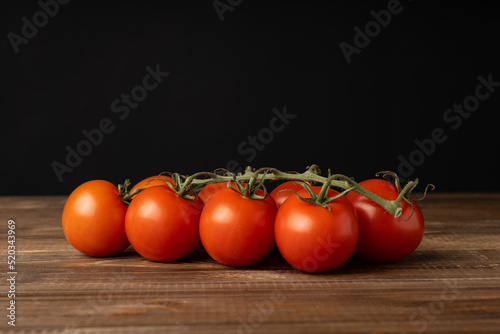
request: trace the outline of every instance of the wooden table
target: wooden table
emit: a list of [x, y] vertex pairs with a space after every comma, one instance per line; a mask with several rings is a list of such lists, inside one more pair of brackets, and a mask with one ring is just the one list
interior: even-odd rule
[[[144, 259], [129, 249], [120, 256], [108, 258], [91, 258], [76, 251], [65, 240], [61, 226], [61, 213], [66, 197], [4, 197], [0, 199], [2, 279], [0, 332], [35, 332], [122, 333], [188, 332], [199, 333], [300, 333], [353, 332], [376, 333], [457, 333], [500, 332], [500, 194], [445, 194], [433, 193], [420, 204], [426, 220], [426, 234], [418, 250], [405, 259], [390, 264], [372, 264], [353, 259], [339, 269], [327, 274], [305, 274], [293, 269], [274, 251], [259, 264], [246, 268], [232, 268], [215, 263], [202, 249], [185, 260], [172, 263], [155, 263]], [[12, 298], [8, 298], [7, 233], [8, 219], [14, 219], [16, 225], [15, 328], [8, 324], [7, 309]]]

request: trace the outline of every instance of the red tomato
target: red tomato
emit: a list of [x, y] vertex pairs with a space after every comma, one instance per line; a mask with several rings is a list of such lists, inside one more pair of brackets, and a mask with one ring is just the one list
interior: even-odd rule
[[70, 195], [67, 200], [64, 207], [62, 217], [62, 225], [65, 236], [70, 244], [81, 252], [88, 255], [97, 257], [110, 256], [119, 253], [129, 246], [129, 242], [125, 233], [125, 216], [127, 208], [118, 196], [118, 191], [117, 187], [108, 181], [100, 180], [93, 180], [85, 183], [76, 188]]
[[202, 206], [197, 201], [180, 198], [167, 186], [155, 186], [144, 190], [135, 196], [128, 208], [125, 223], [126, 233], [133, 248], [142, 256], [152, 261], [163, 262], [173, 261], [184, 257], [192, 253], [200, 246], [199, 227], [199, 221]]
[[204, 186], [202, 190], [200, 191], [198, 195], [203, 202], [205, 203], [215, 194], [222, 189], [227, 188], [227, 182], [223, 182], [219, 183], [210, 183]]
[[[348, 192], [347, 197], [351, 202], [356, 210], [359, 218], [360, 230], [360, 236], [358, 245], [355, 254], [363, 259], [374, 262], [391, 262], [402, 258], [410, 254], [417, 248], [421, 241], [424, 233], [424, 219], [421, 210], [415, 202], [413, 214], [409, 220], [405, 221], [410, 216], [412, 209], [411, 205], [402, 200], [400, 203], [403, 210], [402, 215], [398, 218], [394, 218], [380, 206], [362, 195], [352, 192]], [[379, 179], [371, 179], [359, 183], [361, 186], [387, 200], [393, 200], [397, 198], [398, 192], [395, 185], [385, 180]]]
[[[205, 205], [200, 220], [200, 235], [203, 246], [210, 256], [220, 263], [231, 266], [245, 266], [253, 264], [259, 261], [267, 255], [274, 245], [274, 221], [277, 210], [274, 200], [269, 196], [262, 200], [245, 198], [240, 194], [228, 188], [225, 188], [216, 193]], [[264, 193], [259, 191], [256, 193], [261, 195]]]
[[135, 185], [133, 187], [130, 191], [131, 192], [138, 188], [149, 188], [155, 186], [167, 186], [168, 188], [168, 184], [163, 180], [161, 179], [165, 179], [169, 181], [175, 186], [175, 184], [170, 176], [163, 175], [159, 176], [160, 175], [156, 175], [147, 178], [139, 182]]
[[[175, 187], [176, 183], [175, 182], [170, 176], [162, 175], [161, 176], [157, 175], [156, 176], [152, 176], [145, 179], [136, 184], [130, 191], [130, 193], [136, 189], [139, 188], [147, 188], [159, 186], [163, 186], [169, 189], [171, 189], [169, 185], [166, 183], [165, 179], [171, 182], [171, 184]], [[197, 196], [193, 191], [190, 195], [197, 197], [194, 199], [197, 203], [197, 205], [203, 205], [203, 203], [202, 199]], [[136, 197], [138, 195], [133, 195], [132, 199]]]
[[304, 190], [304, 188], [299, 182], [293, 181], [287, 181], [277, 186], [270, 194], [273, 198], [277, 204], [278, 208], [284, 203], [287, 198], [295, 194], [291, 191], [285, 191], [288, 189], [293, 190], [298, 193], [300, 191]]
[[[337, 268], [346, 262], [352, 255], [358, 242], [359, 228], [356, 213], [352, 205], [345, 197], [341, 197], [329, 203], [330, 211], [325, 207], [305, 202], [294, 195], [289, 198], [279, 209], [276, 217], [275, 228], [275, 236], [278, 249], [287, 262], [294, 267], [305, 272], [324, 272]], [[297, 194], [307, 198], [311, 197], [305, 189]], [[333, 197], [339, 193], [330, 189], [327, 197]], [[315, 193], [319, 194], [321, 187], [311, 187]]]

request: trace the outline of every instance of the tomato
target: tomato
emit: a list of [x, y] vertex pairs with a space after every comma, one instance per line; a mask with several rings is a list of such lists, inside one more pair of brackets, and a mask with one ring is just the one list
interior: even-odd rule
[[[174, 180], [169, 176], [164, 175], [158, 176], [160, 175], [157, 175], [146, 178], [135, 185], [134, 186], [130, 191], [130, 193], [134, 191], [135, 189], [140, 188], [147, 188], [159, 186], [163, 186], [169, 189], [171, 189], [170, 187], [165, 180], [168, 180], [175, 187], [176, 184]], [[197, 203], [197, 205], [203, 205], [203, 203], [202, 199], [197, 196], [194, 192], [189, 193], [191, 196], [195, 196], [195, 199], [194, 199]], [[137, 195], [132, 196], [132, 199], [136, 197]]]
[[[397, 260], [407, 256], [413, 252], [419, 245], [423, 237], [424, 231], [424, 219], [421, 211], [417, 204], [413, 202], [414, 208], [413, 216], [408, 220], [412, 212], [411, 205], [402, 200], [400, 203], [402, 208], [402, 215], [398, 218], [394, 218], [380, 206], [362, 195], [352, 192], [348, 192], [347, 197], [351, 202], [356, 210], [359, 218], [360, 230], [360, 236], [358, 245], [355, 254], [361, 258], [374, 262], [389, 262]], [[396, 199], [398, 195], [398, 191], [395, 185], [385, 180], [379, 179], [371, 179], [358, 183], [363, 187], [368, 190], [387, 200], [392, 200]]]
[[[352, 204], [343, 196], [329, 203], [330, 209], [314, 204], [308, 203], [293, 195], [279, 208], [276, 218], [275, 227], [275, 236], [278, 249], [287, 262], [294, 267], [305, 272], [324, 272], [337, 268], [346, 262], [352, 255], [357, 245], [359, 234], [358, 220]], [[306, 198], [310, 198], [309, 192], [302, 190], [298, 194]], [[331, 189], [328, 192], [328, 197], [333, 197], [339, 193]], [[321, 187], [312, 187], [314, 193], [319, 194]]]
[[219, 191], [225, 188], [227, 188], [227, 182], [221, 182], [219, 183], [210, 183], [204, 186], [202, 190], [200, 191], [198, 195], [203, 202], [205, 203], [215, 194]]
[[168, 185], [165, 180], [171, 181], [172, 185], [176, 185], [175, 184], [170, 176], [163, 175], [159, 176], [160, 175], [155, 175], [150, 177], [149, 177], [139, 182], [135, 185], [133, 187], [130, 191], [131, 192], [138, 188], [149, 188], [155, 186], [168, 186]]
[[287, 181], [277, 186], [270, 194], [272, 196], [276, 203], [278, 207], [279, 208], [285, 201], [287, 199], [292, 195], [294, 195], [295, 194], [291, 191], [287, 191], [287, 189], [293, 190], [297, 192], [304, 190], [304, 187], [299, 182], [293, 181]]
[[199, 234], [199, 221], [202, 207], [198, 201], [178, 197], [167, 185], [147, 188], [136, 195], [129, 205], [125, 219], [125, 230], [131, 244], [138, 253], [149, 260], [160, 262], [167, 262], [180, 259], [194, 252], [201, 245]]
[[125, 217], [127, 208], [118, 196], [118, 191], [117, 187], [108, 181], [100, 180], [93, 180], [85, 183], [76, 188], [70, 195], [67, 200], [64, 207], [62, 217], [62, 226], [66, 238], [71, 245], [81, 252], [90, 256], [101, 257], [114, 255], [122, 251], [129, 246], [125, 230]]
[[[209, 255], [218, 262], [230, 266], [245, 266], [253, 264], [259, 261], [267, 255], [274, 245], [274, 221], [277, 211], [277, 207], [272, 197], [268, 196], [263, 200], [245, 198], [237, 192], [228, 188], [225, 188], [216, 193], [205, 205], [200, 220], [200, 235], [203, 246]], [[264, 194], [258, 190], [257, 194]]]

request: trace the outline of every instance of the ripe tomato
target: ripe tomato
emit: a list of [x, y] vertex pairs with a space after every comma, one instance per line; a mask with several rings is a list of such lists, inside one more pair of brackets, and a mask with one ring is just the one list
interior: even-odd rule
[[[329, 203], [330, 211], [325, 207], [314, 204], [308, 203], [293, 195], [279, 209], [276, 217], [275, 228], [275, 236], [278, 249], [287, 262], [294, 267], [305, 272], [324, 272], [337, 268], [346, 262], [352, 255], [358, 242], [359, 228], [356, 213], [350, 202], [343, 196]], [[309, 192], [302, 190], [298, 194], [306, 198], [310, 198]], [[330, 189], [327, 197], [333, 197], [339, 193]], [[318, 195], [321, 187], [310, 188]]]
[[[135, 189], [140, 188], [147, 188], [159, 186], [163, 186], [167, 188], [167, 189], [171, 189], [169, 185], [167, 184], [165, 180], [168, 180], [175, 188], [176, 184], [175, 181], [169, 176], [164, 175], [158, 176], [160, 175], [157, 175], [146, 178], [135, 185], [134, 186], [130, 191], [130, 193], [134, 191]], [[198, 206], [199, 205], [203, 205], [203, 203], [202, 199], [197, 196], [193, 191], [189, 194], [195, 197], [194, 201], [196, 201]], [[132, 199], [136, 197], [138, 195], [133, 195]]]
[[156, 186], [166, 186], [168, 187], [167, 183], [163, 180], [161, 179], [165, 179], [169, 181], [174, 185], [175, 185], [170, 176], [162, 175], [163, 176], [155, 175], [142, 180], [135, 185], [134, 185], [130, 191], [131, 192], [138, 188], [148, 188]]
[[118, 196], [118, 191], [117, 187], [108, 181], [100, 180], [93, 180], [85, 183], [76, 188], [70, 195], [67, 200], [64, 207], [62, 217], [62, 226], [66, 238], [71, 245], [81, 252], [88, 255], [98, 257], [109, 256], [114, 255], [122, 251], [129, 246], [125, 230], [125, 216], [127, 208]]
[[210, 183], [204, 186], [202, 190], [200, 191], [198, 195], [203, 202], [205, 203], [215, 194], [222, 189], [227, 188], [227, 182], [222, 182], [218, 183]]
[[[225, 188], [216, 193], [205, 205], [200, 220], [200, 235], [203, 246], [210, 256], [220, 263], [231, 266], [245, 266], [253, 264], [259, 261], [267, 255], [274, 245], [274, 221], [277, 210], [274, 200], [269, 196], [262, 200], [245, 198], [240, 194], [228, 188]], [[258, 190], [257, 194], [264, 194]]]
[[192, 253], [200, 246], [199, 227], [199, 221], [202, 207], [198, 201], [178, 197], [167, 185], [147, 188], [135, 196], [128, 208], [125, 220], [125, 230], [131, 244], [138, 253], [149, 260], [160, 262], [174, 261]]
[[272, 196], [276, 203], [278, 207], [279, 208], [285, 201], [287, 199], [292, 195], [294, 195], [295, 194], [291, 191], [285, 191], [288, 189], [293, 190], [297, 192], [304, 190], [304, 187], [299, 183], [295, 181], [287, 181], [277, 186], [270, 194]]
[[[380, 206], [362, 195], [352, 192], [348, 192], [347, 197], [351, 202], [356, 210], [359, 218], [360, 228], [360, 236], [357, 248], [355, 254], [363, 259], [374, 262], [389, 262], [397, 260], [410, 254], [417, 248], [421, 241], [424, 233], [424, 219], [421, 210], [415, 202], [413, 214], [409, 220], [405, 221], [411, 215], [412, 209], [411, 205], [402, 200], [400, 203], [403, 210], [402, 215], [398, 218], [394, 218]], [[361, 186], [387, 200], [393, 200], [397, 198], [398, 192], [395, 185], [385, 180], [379, 179], [371, 179], [359, 183]]]

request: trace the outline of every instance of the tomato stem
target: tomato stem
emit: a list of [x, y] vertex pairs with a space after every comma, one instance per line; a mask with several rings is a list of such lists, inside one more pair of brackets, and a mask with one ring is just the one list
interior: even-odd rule
[[393, 177], [394, 179], [394, 183], [397, 189], [398, 193], [400, 193], [402, 189], [401, 190], [401, 186], [399, 178], [395, 172], [389, 171], [382, 171], [375, 174], [378, 178], [381, 174], [384, 178], [387, 175], [389, 175]]
[[123, 203], [127, 206], [130, 204], [131, 198], [134, 194], [135, 196], [135, 191], [131, 193], [129, 193], [128, 188], [131, 184], [130, 180], [126, 179], [123, 183], [124, 184], [118, 184], [117, 189], [118, 187], [118, 193], [117, 195]]
[[322, 186], [322, 187], [319, 194], [317, 198], [317, 202], [318, 204], [322, 204], [325, 202], [327, 195], [328, 191], [331, 187], [332, 182], [334, 179], [335, 175], [333, 176], [329, 176]]
[[[418, 179], [411, 181], [402, 189], [396, 173], [388, 171], [377, 173], [377, 175], [390, 175], [394, 177], [399, 194], [398, 198], [394, 200], [387, 200], [364, 188], [347, 176], [340, 174], [331, 175], [330, 170], [327, 177], [321, 176], [321, 171], [317, 165], [310, 165], [303, 174], [294, 171], [288, 172], [284, 172], [275, 168], [267, 167], [260, 168], [256, 170], [248, 166], [243, 173], [235, 174], [223, 169], [218, 169], [214, 172], [201, 172], [188, 176], [182, 176], [176, 173], [170, 173], [175, 183], [175, 191], [178, 197], [193, 198], [192, 192], [197, 193], [206, 185], [210, 183], [214, 183], [227, 182], [229, 188], [242, 194], [245, 198], [262, 199], [268, 195], [264, 185], [264, 180], [284, 180], [304, 182], [311, 184], [321, 184], [322, 188], [319, 194], [313, 199], [316, 204], [324, 206], [336, 198], [327, 198], [328, 190], [332, 187], [339, 188], [343, 190], [341, 194], [351, 191], [358, 193], [373, 201], [381, 206], [394, 217], [398, 217], [402, 214], [401, 200], [407, 200], [409, 195], [418, 183]], [[256, 191], [261, 187], [264, 191], [264, 196], [256, 195]], [[232, 180], [236, 184], [237, 190], [231, 184]], [[245, 187], [240, 183], [247, 183]]]

